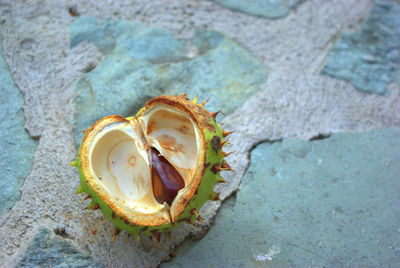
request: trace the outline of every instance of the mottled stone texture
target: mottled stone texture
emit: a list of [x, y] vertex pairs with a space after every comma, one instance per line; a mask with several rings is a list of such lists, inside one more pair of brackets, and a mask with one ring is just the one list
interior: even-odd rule
[[[0, 55], [0, 117], [0, 187], [0, 215], [9, 211], [20, 198], [20, 189], [25, 179], [29, 174], [32, 167], [32, 159], [37, 143], [30, 138], [24, 127], [25, 120], [23, 110], [24, 101], [23, 96], [15, 84], [2, 55]], [[2, 53], [1, 38], [0, 39], [0, 53]]]
[[276, 19], [287, 15], [293, 7], [294, 8], [304, 0], [254, 0], [250, 1], [236, 0], [212, 0], [215, 2], [230, 9], [241, 12], [246, 13], [250, 15], [258, 16], [270, 19]]
[[349, 81], [357, 90], [383, 95], [386, 91], [388, 83], [395, 82], [400, 82], [399, 76], [400, 72], [400, 3], [395, 1], [387, 0], [378, 0], [370, 13], [358, 32], [343, 35], [339, 42], [333, 47], [328, 61], [322, 72], [333, 77]]
[[[240, 50], [244, 46], [262, 64], [260, 70], [268, 69], [268, 77], [251, 97], [243, 96], [243, 103], [231, 113], [219, 118], [224, 129], [236, 131], [230, 136], [226, 151], [236, 151], [226, 159], [235, 171], [222, 174], [229, 183], [216, 185], [215, 191], [220, 191], [222, 200], [229, 197], [237, 188], [246, 170], [250, 170], [250, 150], [262, 141], [285, 140], [282, 149], [290, 156], [305, 162], [314, 150], [313, 142], [305, 141], [321, 134], [344, 132], [361, 132], [374, 129], [400, 127], [400, 86], [394, 83], [388, 85], [389, 94], [382, 96], [360, 92], [348, 82], [319, 74], [327, 59], [327, 53], [343, 32], [350, 32], [359, 28], [374, 4], [373, 0], [357, 1], [341, 0], [329, 1], [305, 0], [285, 17], [275, 21], [234, 11], [212, 1], [151, 0], [107, 0], [33, 1], [13, 0], [0, 3], [0, 14], [3, 55], [15, 83], [24, 96], [25, 127], [32, 136], [40, 138], [35, 154], [32, 170], [24, 183], [20, 199], [9, 212], [0, 216], [0, 267], [17, 267], [40, 227], [65, 230], [66, 241], [80, 251], [108, 267], [154, 267], [169, 259], [170, 253], [188, 236], [194, 235], [198, 238], [211, 227], [209, 235], [192, 244], [192, 248], [208, 245], [200, 255], [208, 254], [211, 248], [219, 253], [220, 266], [228, 266], [230, 254], [223, 256], [233, 244], [244, 251], [251, 241], [255, 241], [254, 252], [259, 260], [271, 258], [277, 251], [266, 254], [274, 244], [282, 250], [270, 264], [254, 263], [252, 254], [247, 256], [245, 266], [280, 266], [274, 263], [291, 251], [306, 257], [321, 253], [317, 247], [291, 242], [305, 250], [279, 243], [280, 239], [267, 238], [264, 247], [259, 247], [260, 240], [240, 235], [234, 204], [235, 198], [228, 199], [225, 208], [217, 214], [215, 233], [212, 221], [221, 202], [209, 202], [201, 213], [206, 222], [197, 229], [185, 225], [174, 230], [172, 237], [162, 235], [160, 248], [151, 246], [151, 242], [142, 238], [138, 244], [123, 231], [113, 243], [114, 227], [99, 210], [89, 213], [84, 209], [90, 200], [80, 202], [84, 197], [74, 194], [79, 182], [79, 173], [68, 164], [77, 156], [73, 134], [74, 108], [78, 87], [74, 81], [102, 78], [93, 74], [111, 58], [127, 60], [124, 54], [136, 64], [148, 68], [149, 85], [157, 84], [152, 79], [152, 69], [176, 70], [171, 67], [198, 60], [214, 53], [224, 53], [221, 44], [232, 41]], [[114, 33], [112, 24], [119, 23], [118, 28], [124, 28], [122, 21], [130, 21], [130, 25], [136, 25], [140, 31], [132, 31], [140, 40], [133, 38], [127, 44], [138, 48], [142, 42], [150, 49], [147, 36], [156, 44], [155, 29], [164, 29], [159, 40], [168, 40], [168, 52], [159, 49], [143, 50], [136, 54], [122, 45], [119, 33], [110, 39], [103, 32]], [[246, 222], [244, 230], [265, 237], [264, 233], [272, 229], [271, 219], [264, 216], [273, 209], [268, 207], [265, 213], [257, 213], [255, 206], [247, 209], [257, 214], [251, 224]], [[179, 69], [184, 80], [170, 83], [197, 85], [200, 72], [219, 65], [211, 62], [203, 68]], [[261, 199], [271, 195], [270, 187], [258, 182], [268, 174], [260, 174], [254, 186], [247, 175], [244, 184], [257, 191], [254, 195]], [[96, 24], [87, 20], [88, 30], [77, 30], [76, 35], [69, 33], [78, 19], [69, 10], [75, 10], [83, 16], [98, 18]], [[235, 222], [224, 222], [223, 227], [229, 229], [234, 240], [228, 239], [217, 246], [206, 243], [223, 230], [221, 223], [227, 217]], [[311, 217], [304, 216], [297, 226], [290, 226], [282, 233], [291, 235], [295, 241], [302, 241], [300, 229]], [[195, 37], [218, 32], [222, 42], [197, 42]], [[112, 88], [104, 81], [94, 81], [93, 85], [103, 85], [107, 90], [116, 88], [128, 79], [126, 74], [120, 80], [112, 78]], [[397, 250], [399, 244], [382, 247], [379, 241], [373, 254], [382, 253], [382, 264], [387, 251]], [[214, 72], [235, 76], [245, 76], [227, 64]], [[360, 232], [354, 232], [355, 251], [373, 242], [361, 239]], [[205, 267], [212, 261], [194, 254], [190, 264]], [[383, 231], [387, 226], [380, 221], [383, 210], [366, 223], [370, 228], [375, 220]], [[293, 190], [293, 214], [304, 203]], [[383, 168], [375, 178], [379, 179], [393, 168], [393, 161], [390, 168]], [[304, 267], [302, 258], [292, 258], [293, 266]], [[371, 163], [361, 162], [366, 167], [373, 166], [376, 158], [369, 152]], [[104, 77], [118, 77], [118, 72], [109, 69], [110, 74], [103, 72]], [[104, 102], [96, 103], [100, 108], [107, 104], [108, 100], [100, 98]], [[131, 76], [138, 77], [137, 68], [132, 68]], [[381, 187], [375, 181], [367, 189]], [[343, 166], [334, 172], [347, 172]], [[295, 136], [305, 140], [286, 140]], [[108, 24], [108, 30], [96, 30]], [[88, 101], [88, 115], [93, 107]], [[194, 32], [199, 28], [204, 30], [202, 34]], [[387, 241], [398, 235], [394, 232]], [[203, 40], [217, 39], [203, 36]], [[365, 228], [364, 234], [369, 234], [369, 228]], [[200, 95], [202, 101], [209, 96]], [[396, 266], [399, 262], [395, 260], [391, 266]], [[236, 197], [240, 201], [241, 190]], [[189, 259], [183, 255], [182, 262]], [[137, 80], [131, 79], [134, 87]], [[249, 88], [257, 87], [255, 82]], [[330, 211], [333, 205], [324, 209]], [[115, 67], [122, 65], [116, 61]], [[382, 193], [376, 191], [377, 198]]]
[[[259, 144], [251, 153], [251, 164], [244, 177], [236, 197], [229, 198], [216, 216], [215, 225], [201, 241], [187, 241], [179, 249], [176, 257], [169, 263], [165, 263], [162, 267], [213, 267], [256, 267], [267, 263], [273, 267], [390, 267], [400, 262], [399, 245], [400, 201], [399, 197], [400, 187], [400, 129], [387, 129], [360, 133], [340, 133], [321, 140], [308, 141], [297, 139], [285, 139], [281, 142]], [[273, 254], [267, 254], [273, 248], [280, 248]]]
[[185, 92], [192, 98], [198, 95], [201, 101], [210, 99], [207, 108], [212, 111], [223, 110], [226, 114], [230, 113], [259, 89], [260, 84], [264, 82], [266, 75], [265, 67], [248, 52], [230, 39], [215, 31], [197, 30], [191, 40], [176, 40], [171, 33], [165, 30], [154, 28], [147, 28], [128, 21], [115, 21], [107, 20], [99, 21], [94, 18], [87, 18], [83, 17], [74, 21], [70, 28], [71, 47], [85, 40], [94, 43], [107, 56], [96, 68], [85, 75], [76, 83], [74, 102], [75, 106], [74, 123], [76, 143], [80, 142], [82, 135], [81, 131], [89, 127], [97, 120], [107, 115], [118, 114], [125, 116], [134, 115], [149, 99], [162, 94], [181, 94]]
[[19, 267], [52, 267], [56, 268], [79, 267], [102, 267], [99, 263], [93, 260], [91, 257], [80, 252], [74, 248], [64, 239], [58, 236], [51, 234], [46, 228], [41, 228], [26, 251], [18, 266]]

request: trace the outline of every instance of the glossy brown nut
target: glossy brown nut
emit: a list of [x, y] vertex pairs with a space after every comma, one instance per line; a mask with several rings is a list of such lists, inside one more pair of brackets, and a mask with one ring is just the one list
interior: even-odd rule
[[183, 178], [175, 168], [168, 162], [166, 158], [159, 153], [158, 150], [152, 147], [148, 150], [150, 151], [149, 156], [151, 161], [152, 177], [153, 193], [157, 201], [162, 205], [165, 201], [171, 206], [172, 202], [178, 193], [180, 189], [184, 188], [185, 184]]

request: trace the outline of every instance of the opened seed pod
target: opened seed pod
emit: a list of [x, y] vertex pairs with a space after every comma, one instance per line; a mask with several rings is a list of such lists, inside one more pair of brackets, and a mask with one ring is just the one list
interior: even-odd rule
[[77, 158], [72, 164], [78, 168], [80, 175], [80, 185], [76, 193], [86, 193], [91, 199], [88, 209], [100, 209], [116, 227], [117, 232], [124, 230], [138, 238], [141, 233], [158, 238], [160, 233], [168, 232], [183, 222], [192, 224], [201, 219], [198, 212], [207, 200], [219, 200], [218, 194], [213, 191], [215, 184], [225, 182], [219, 175], [221, 170], [232, 170], [223, 158], [228, 155], [221, 150], [225, 142], [225, 138], [229, 133], [222, 130], [215, 120], [216, 114], [207, 111], [203, 104], [197, 104], [197, 99], [190, 101], [183, 95], [181, 96], [160, 96], [148, 101], [135, 117], [124, 118], [116, 115], [108, 116], [100, 120], [88, 129], [84, 131], [84, 135]]

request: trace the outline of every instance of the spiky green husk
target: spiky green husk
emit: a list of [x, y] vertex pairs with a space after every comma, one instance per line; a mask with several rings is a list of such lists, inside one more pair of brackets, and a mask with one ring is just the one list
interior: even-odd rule
[[212, 168], [217, 164], [219, 166], [223, 166], [224, 156], [220, 145], [216, 151], [211, 142], [216, 135], [222, 143], [224, 140], [223, 131], [218, 123], [216, 123], [215, 119], [211, 118], [209, 123], [214, 127], [215, 131], [203, 130], [207, 145], [206, 160], [206, 168], [202, 179], [196, 193], [192, 198], [184, 210], [174, 222], [157, 226], [142, 226], [133, 224], [125, 220], [118, 215], [106, 204], [86, 182], [81, 166], [81, 160], [79, 157], [79, 152], [77, 159], [70, 164], [78, 168], [80, 175], [80, 185], [77, 190], [77, 194], [84, 193], [88, 194], [91, 198], [91, 203], [86, 207], [89, 209], [93, 209], [97, 205], [118, 230], [124, 230], [138, 239], [141, 233], [152, 237], [156, 233], [164, 233], [169, 232], [176, 227], [185, 223], [195, 224], [197, 220], [201, 220], [198, 212], [208, 200], [214, 201], [219, 199], [219, 194], [214, 192], [215, 185], [220, 182], [224, 182], [219, 173], [221, 173]]

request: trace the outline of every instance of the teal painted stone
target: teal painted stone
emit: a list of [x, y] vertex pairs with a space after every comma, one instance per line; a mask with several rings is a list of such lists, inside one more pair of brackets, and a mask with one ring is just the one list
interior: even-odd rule
[[23, 257], [17, 267], [51, 267], [56, 268], [79, 267], [100, 267], [102, 266], [91, 257], [80, 252], [74, 248], [63, 238], [53, 235], [46, 229], [42, 227], [27, 249]]
[[[25, 119], [23, 111], [24, 99], [22, 94], [16, 86], [5, 62], [2, 56], [0, 56], [0, 113], [2, 118], [0, 120], [0, 211], [0, 215], [8, 212], [20, 198], [20, 191], [25, 179], [29, 174], [32, 167], [32, 161], [37, 142], [32, 139], [24, 128]], [[1, 38], [0, 40], [0, 51], [2, 54]]]
[[263, 17], [269, 19], [275, 19], [286, 16], [290, 11], [292, 9], [302, 2], [304, 0], [254, 0], [250, 1], [234, 0], [212, 0], [215, 2], [223, 6], [233, 10], [245, 13], [251, 15]]
[[242, 186], [236, 197], [232, 197], [223, 203], [220, 213], [216, 215], [215, 223], [206, 236], [198, 241], [186, 241], [177, 251], [177, 256], [161, 267], [359, 267], [396, 267], [400, 262], [399, 248], [400, 242], [400, 164], [400, 129], [383, 129], [362, 133], [340, 133], [321, 140], [306, 141], [297, 139], [285, 139], [281, 142], [260, 144], [251, 153], [251, 164], [242, 181]]
[[184, 60], [186, 53], [186, 42], [174, 38], [171, 32], [156, 28], [146, 28], [142, 27], [138, 24], [123, 20], [113, 21], [110, 19], [100, 21], [93, 17], [80, 17], [70, 25], [70, 44], [72, 48], [82, 41], [86, 41], [94, 43], [102, 53], [107, 54], [111, 53], [120, 54], [120, 56], [151, 61], [158, 63], [164, 62], [170, 62]]
[[124, 21], [97, 20], [83, 17], [74, 21], [70, 28], [71, 47], [85, 40], [93, 43], [108, 56], [93, 70], [85, 75], [76, 83], [74, 101], [75, 112], [74, 117], [74, 126], [75, 140], [79, 144], [83, 135], [81, 131], [89, 127], [97, 120], [107, 115], [117, 114], [125, 116], [132, 116], [144, 105], [147, 100], [162, 94], [179, 95], [185, 92], [189, 97], [193, 98], [198, 95], [200, 101], [210, 100], [206, 107], [212, 111], [222, 110], [227, 115], [242, 104], [257, 91], [266, 78], [266, 69], [254, 56], [227, 37], [215, 31], [197, 30], [190, 42], [196, 52], [194, 57], [188, 57], [187, 41], [174, 39], [170, 32], [161, 29], [147, 28], [132, 22]]
[[377, 0], [371, 12], [360, 28], [359, 32], [343, 35], [339, 42], [335, 44], [330, 53], [328, 61], [321, 73], [350, 82], [355, 88], [361, 91], [383, 95], [386, 91], [387, 84], [394, 82], [400, 83], [400, 5], [398, 2], [389, 0]]

